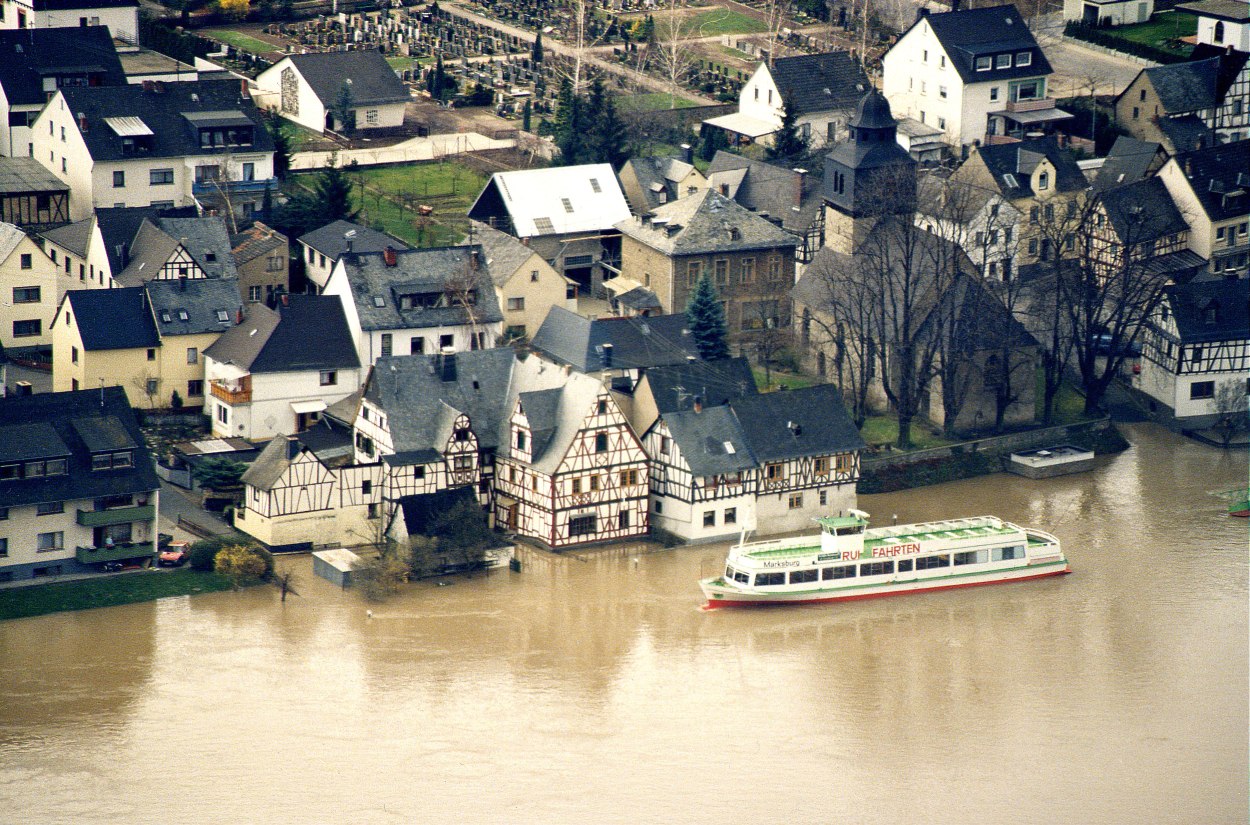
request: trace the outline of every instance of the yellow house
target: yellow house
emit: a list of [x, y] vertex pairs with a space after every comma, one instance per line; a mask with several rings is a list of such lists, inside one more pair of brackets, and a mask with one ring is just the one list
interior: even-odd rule
[[58, 278], [56, 266], [43, 251], [23, 230], [12, 224], [0, 223], [0, 342], [5, 348], [46, 347], [51, 341], [49, 326], [57, 307], [58, 293], [64, 289]]
[[553, 305], [576, 311], [577, 283], [558, 273], [553, 266], [521, 240], [479, 222], [474, 222], [470, 243], [478, 243], [482, 246], [504, 317], [504, 336], [511, 339], [529, 338], [538, 330]]
[[151, 282], [143, 286], [104, 290], [68, 291], [52, 323], [54, 391], [89, 389], [105, 385], [122, 385], [133, 406], [150, 409], [171, 407], [175, 390], [188, 407], [203, 404], [204, 372], [202, 353], [234, 321], [238, 304], [237, 286], [233, 280]]

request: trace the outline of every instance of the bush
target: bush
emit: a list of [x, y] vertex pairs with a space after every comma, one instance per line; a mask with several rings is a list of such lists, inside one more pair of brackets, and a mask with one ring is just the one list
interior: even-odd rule
[[237, 535], [221, 535], [203, 539], [191, 545], [189, 553], [189, 562], [192, 569], [206, 572], [215, 570], [215, 563], [218, 552], [225, 547], [242, 546], [254, 550], [259, 557], [264, 561], [265, 566], [264, 577], [271, 575], [274, 569], [274, 560], [272, 555], [269, 551], [250, 541], [242, 538]]
[[259, 546], [235, 543], [221, 548], [217, 552], [214, 564], [214, 571], [229, 578], [237, 585], [243, 582], [267, 579], [273, 573], [274, 565], [272, 554]]
[[351, 579], [353, 588], [358, 590], [369, 601], [381, 601], [399, 591], [408, 580], [411, 566], [406, 554], [396, 548], [360, 563], [353, 568]]

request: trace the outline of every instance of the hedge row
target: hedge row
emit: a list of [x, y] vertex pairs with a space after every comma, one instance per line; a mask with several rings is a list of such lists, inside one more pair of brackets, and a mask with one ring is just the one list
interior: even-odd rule
[[1187, 57], [1149, 45], [1129, 40], [1116, 35], [1111, 30], [1085, 25], [1071, 20], [1065, 26], [1065, 36], [1091, 43], [1115, 51], [1136, 56], [1162, 64], [1185, 62]]

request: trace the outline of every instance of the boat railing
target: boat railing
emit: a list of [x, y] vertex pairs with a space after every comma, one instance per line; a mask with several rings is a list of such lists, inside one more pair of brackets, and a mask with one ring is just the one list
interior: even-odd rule
[[1053, 544], [1057, 546], [1060, 545], [1060, 541], [1055, 535], [1033, 528], [1023, 528], [1028, 538], [1035, 538], [1045, 543]]

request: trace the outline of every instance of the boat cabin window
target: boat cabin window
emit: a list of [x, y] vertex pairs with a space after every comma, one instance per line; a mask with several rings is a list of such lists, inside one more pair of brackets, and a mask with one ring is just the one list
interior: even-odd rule
[[789, 573], [789, 583], [793, 584], [815, 582], [818, 578], [818, 569], [810, 569], [808, 570], [797, 570]]
[[901, 573], [912, 572], [913, 568], [913, 559], [905, 559], [897, 561], [897, 572]]
[[892, 561], [874, 562], [860, 564], [860, 576], [884, 575], [891, 574], [894, 572], [894, 562]]
[[991, 553], [991, 561], [999, 561], [1021, 559], [1025, 558], [1025, 547], [1021, 545], [1012, 547], [1000, 548], [994, 548]]
[[962, 565], [986, 563], [989, 559], [989, 551], [986, 549], [954, 553], [954, 564], [957, 566]]
[[726, 566], [725, 579], [728, 581], [732, 581], [744, 584], [749, 583], [750, 578], [749, 574], [735, 569], [731, 566]]
[[847, 578], [852, 578], [856, 576], [856, 565], [842, 565], [840, 566], [828, 567], [822, 569], [822, 580], [831, 580]]
[[841, 536], [858, 535], [864, 532], [865, 526], [861, 524], [848, 526], [833, 528], [835, 527], [825, 527], [825, 533], [832, 535]]
[[936, 555], [934, 556], [921, 557], [916, 559], [916, 569], [921, 570], [946, 567], [950, 567], [950, 555]]
[[772, 572], [768, 573], [758, 573], [755, 577], [755, 586], [783, 585], [785, 582], [786, 574], [783, 572]]

